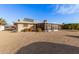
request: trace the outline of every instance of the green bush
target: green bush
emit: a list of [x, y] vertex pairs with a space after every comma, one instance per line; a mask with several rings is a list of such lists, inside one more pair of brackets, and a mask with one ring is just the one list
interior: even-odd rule
[[24, 29], [20, 32], [27, 32], [29, 30], [26, 29]]
[[79, 30], [79, 24], [73, 23], [75, 24], [72, 23], [70, 24], [64, 24], [63, 29], [70, 29], [75, 30]]
[[20, 32], [32, 32], [32, 30], [30, 29], [24, 29]]
[[37, 32], [42, 32], [42, 29], [41, 28], [37, 28]]

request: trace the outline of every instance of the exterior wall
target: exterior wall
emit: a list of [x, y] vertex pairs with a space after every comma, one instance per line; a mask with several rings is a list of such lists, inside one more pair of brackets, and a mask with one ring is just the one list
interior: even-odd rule
[[36, 25], [36, 29], [39, 28], [40, 28], [44, 31], [51, 30], [57, 30], [61, 29], [61, 26], [59, 24], [55, 24], [45, 23], [39, 23]]
[[32, 30], [36, 29], [34, 25], [35, 24], [29, 24], [31, 23], [27, 24], [29, 23], [25, 23], [23, 24], [16, 24], [16, 28], [17, 32], [20, 32], [25, 29], [32, 29]]
[[40, 23], [36, 24], [36, 31], [37, 29], [38, 28], [42, 28], [40, 29], [44, 30], [44, 24], [43, 23]]
[[[34, 31], [38, 30], [36, 29], [39, 28], [40, 28], [44, 31], [50, 30], [54, 31], [52, 30], [57, 30], [61, 29], [61, 26], [57, 24], [53, 24], [45, 23], [40, 23], [36, 24], [16, 24], [17, 26], [16, 30], [19, 32], [20, 32], [25, 28], [26, 29], [30, 29]], [[32, 26], [31, 27], [31, 25], [32, 25]]]
[[16, 30], [19, 32], [21, 32], [21, 31], [23, 28], [23, 24], [19, 24], [15, 25], [17, 26]]
[[52, 28], [52, 30], [58, 30], [59, 29], [59, 25], [51, 24]]
[[4, 25], [0, 25], [0, 31], [6, 30], [5, 29]]
[[36, 31], [37, 27], [36, 28], [36, 24], [33, 24], [32, 30], [35, 31]]

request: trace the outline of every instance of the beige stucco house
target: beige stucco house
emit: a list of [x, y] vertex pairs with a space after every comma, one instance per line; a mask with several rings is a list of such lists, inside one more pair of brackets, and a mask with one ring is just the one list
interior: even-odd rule
[[35, 22], [31, 19], [25, 18], [26, 19], [16, 21], [14, 24], [16, 27], [17, 32], [20, 32], [24, 30], [31, 31], [35, 31], [39, 28], [43, 29], [41, 30], [43, 31], [47, 31], [52, 30], [50, 31], [60, 30], [62, 26], [63, 25], [57, 24], [48, 23], [47, 20], [45, 20], [41, 23], [37, 23]]
[[20, 32], [25, 29], [29, 30], [33, 28], [35, 23], [33, 22], [35, 21], [30, 21], [33, 19], [26, 19], [22, 20], [19, 20], [13, 24], [16, 26], [16, 30], [19, 32]]

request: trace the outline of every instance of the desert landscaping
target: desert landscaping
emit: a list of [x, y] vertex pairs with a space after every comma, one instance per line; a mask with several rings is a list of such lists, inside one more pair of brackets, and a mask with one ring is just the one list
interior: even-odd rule
[[[61, 31], [49, 32], [18, 32], [4, 31], [0, 32], [0, 53], [5, 54], [10, 53], [8, 54], [18, 53], [18, 52], [21, 48], [29, 45], [36, 42], [47, 42], [56, 44], [60, 44], [75, 47], [70, 49], [72, 50], [69, 50], [70, 51], [73, 51], [71, 53], [75, 52], [73, 53], [79, 53], [79, 35], [79, 31], [75, 31], [69, 30], [71, 31], [67, 30], [68, 31], [64, 30], [59, 30]], [[54, 48], [53, 47], [51, 52], [53, 52], [53, 48], [54, 49], [57, 47], [55, 46]], [[67, 50], [66, 52], [68, 52], [68, 51], [67, 49], [64, 45], [65, 48], [63, 48]], [[41, 50], [42, 50], [42, 52], [46, 50], [41, 49], [40, 49]], [[43, 47], [39, 45], [40, 47], [41, 48]], [[49, 48], [49, 46], [45, 47], [48, 48]], [[78, 48], [77, 51], [75, 48]], [[38, 46], [37, 49], [38, 51]], [[29, 52], [24, 52], [27, 53]], [[69, 49], [69, 47], [67, 48]], [[32, 48], [31, 49], [32, 51]]]

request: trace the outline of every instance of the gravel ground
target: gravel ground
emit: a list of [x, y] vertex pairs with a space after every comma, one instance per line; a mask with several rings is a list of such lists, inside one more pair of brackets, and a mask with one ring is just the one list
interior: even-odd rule
[[[79, 51], [79, 31], [69, 31], [61, 30], [63, 31], [49, 32], [20, 32], [12, 33], [14, 32], [4, 31], [0, 32], [0, 53], [3, 54], [13, 54], [20, 50], [20, 48], [25, 47], [23, 46], [28, 46], [28, 45], [33, 43], [36, 42], [49, 42], [55, 44], [59, 44], [60, 46], [60, 44], [69, 46], [73, 46], [74, 48], [78, 48], [76, 52], [78, 52], [79, 54], [78, 49]], [[45, 46], [41, 46], [40, 48], [44, 47]], [[49, 44], [47, 47], [48, 49]], [[50, 47], [49, 51], [51, 49]], [[75, 50], [72, 48], [71, 48], [71, 49]], [[33, 46], [32, 48], [34, 49]], [[38, 46], [40, 46], [39, 44]], [[63, 49], [62, 47], [61, 49]], [[72, 50], [71, 52], [73, 52]], [[67, 51], [67, 48], [66, 49]]]

